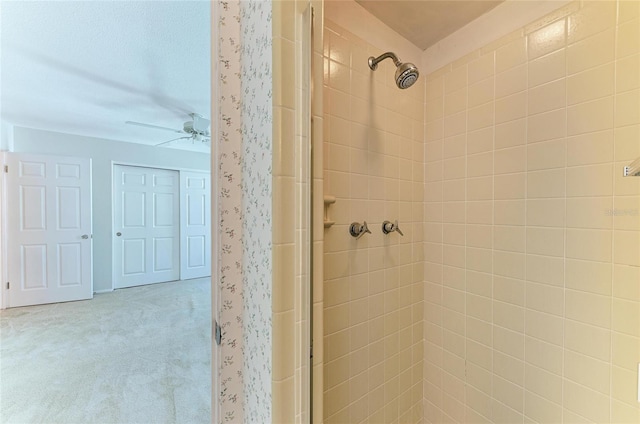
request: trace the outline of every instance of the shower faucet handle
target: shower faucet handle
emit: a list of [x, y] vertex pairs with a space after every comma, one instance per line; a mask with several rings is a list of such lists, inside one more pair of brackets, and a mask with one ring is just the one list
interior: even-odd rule
[[359, 222], [354, 222], [350, 225], [349, 229], [350, 235], [356, 238], [357, 239], [361, 238], [365, 233], [367, 233], [371, 234], [371, 232], [368, 228], [366, 221], [364, 221], [363, 224], [357, 223]]
[[387, 220], [385, 220], [382, 225], [382, 230], [384, 234], [388, 234], [392, 232], [398, 232], [401, 236], [405, 236], [404, 235], [400, 228], [398, 224], [398, 220], [397, 220], [393, 223]]

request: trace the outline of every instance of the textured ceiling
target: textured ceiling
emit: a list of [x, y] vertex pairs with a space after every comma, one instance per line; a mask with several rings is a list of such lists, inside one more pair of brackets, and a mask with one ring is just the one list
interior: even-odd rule
[[[174, 138], [177, 134], [160, 130], [126, 125], [128, 120], [180, 129], [191, 111], [210, 117], [211, 14], [209, 1], [185, 1], [2, 1], [0, 8], [0, 119], [15, 125], [146, 144], [155, 144]], [[411, 42], [424, 49], [496, 6], [501, 1], [432, 1], [356, 0], [365, 8]], [[188, 141], [176, 147], [193, 148]]]
[[197, 112], [209, 119], [210, 113], [211, 14], [209, 1], [2, 1], [0, 13], [1, 119], [15, 125], [146, 144], [156, 144], [181, 135], [165, 131], [126, 125], [128, 120], [181, 129], [190, 112]]
[[416, 0], [412, 1], [396, 0], [355, 0], [364, 8], [398, 33], [418, 47], [424, 50], [500, 4], [503, 0], [492, 1], [486, 0], [465, 1], [461, 0], [440, 1], [430, 0]]

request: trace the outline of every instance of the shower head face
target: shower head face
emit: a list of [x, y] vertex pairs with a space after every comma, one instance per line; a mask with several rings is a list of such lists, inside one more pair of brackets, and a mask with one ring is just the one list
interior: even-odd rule
[[417, 67], [411, 63], [401, 63], [397, 68], [395, 75], [396, 85], [401, 89], [405, 89], [411, 87], [417, 80], [419, 76], [419, 72]]

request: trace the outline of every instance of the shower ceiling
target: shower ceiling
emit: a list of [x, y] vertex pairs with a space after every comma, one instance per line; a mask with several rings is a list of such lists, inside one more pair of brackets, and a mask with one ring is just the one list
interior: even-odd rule
[[380, 0], [355, 0], [359, 4], [399, 34], [423, 50], [428, 48], [434, 44], [500, 4], [504, 0], [477, 0], [473, 1], [455, 0], [446, 1], [424, 0], [412, 1]]

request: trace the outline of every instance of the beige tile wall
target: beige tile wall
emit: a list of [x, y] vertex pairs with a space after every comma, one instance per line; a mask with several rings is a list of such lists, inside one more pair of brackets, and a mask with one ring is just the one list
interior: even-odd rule
[[[398, 90], [394, 81], [395, 67], [391, 61], [382, 62], [374, 74], [367, 66], [367, 57], [383, 53], [375, 47], [329, 21], [325, 21], [324, 50], [324, 192], [338, 199], [329, 212], [336, 224], [324, 231], [324, 423], [391, 423], [420, 422], [422, 418], [423, 294], [423, 208], [424, 188], [423, 109], [424, 78], [408, 90]], [[353, 221], [367, 222], [372, 233], [356, 240], [349, 235], [348, 228]], [[381, 225], [384, 220], [398, 220], [405, 237], [395, 233], [383, 235]]]
[[313, 42], [312, 73], [312, 96], [311, 111], [312, 121], [311, 126], [312, 148], [311, 161], [313, 182], [312, 193], [312, 266], [312, 335], [313, 352], [312, 365], [312, 401], [311, 410], [312, 418], [311, 422], [318, 423], [324, 422], [324, 327], [323, 321], [324, 311], [324, 228], [323, 224], [324, 216], [323, 183], [324, 173], [322, 164], [324, 141], [323, 132], [324, 128], [323, 95], [323, 90], [317, 88], [323, 86], [324, 22], [324, 5], [323, 0], [312, 0], [313, 12], [312, 38]]
[[[315, 294], [311, 305], [310, 271], [314, 269], [314, 279], [322, 281], [322, 255], [310, 256], [310, 242], [313, 241], [313, 249], [322, 252], [322, 227], [311, 229], [311, 207], [322, 212], [321, 196], [309, 204], [312, 184], [322, 187], [322, 169], [311, 175], [312, 167], [309, 159], [310, 143], [314, 142], [314, 149], [321, 152], [322, 144], [322, 121], [321, 112], [322, 92], [315, 93], [315, 102], [311, 111], [321, 130], [309, 140], [308, 100], [311, 93], [309, 82], [302, 74], [308, 74], [301, 64], [313, 54], [317, 63], [322, 63], [322, 31], [314, 31], [312, 46], [305, 44], [308, 38], [303, 32], [308, 31], [303, 22], [303, 14], [310, 6], [314, 7], [314, 27], [322, 28], [322, 5], [319, 0], [307, 1], [286, 0], [273, 2], [273, 161], [273, 276], [273, 296], [272, 300], [273, 322], [273, 423], [308, 423], [313, 412], [313, 422], [322, 422], [322, 296]], [[322, 84], [322, 68], [319, 64], [320, 71], [311, 76], [314, 84], [318, 86]], [[313, 365], [308, 355], [312, 337], [316, 342]], [[310, 334], [310, 314], [315, 313], [314, 335]], [[311, 411], [310, 392], [314, 392], [313, 411]], [[310, 388], [312, 364], [313, 368], [313, 388]]]
[[640, 1], [597, 1], [574, 3], [447, 66], [426, 77], [425, 170], [425, 347], [424, 378], [425, 422], [486, 422], [519, 423], [599, 422], [640, 423], [640, 404], [637, 400], [637, 368], [640, 361], [640, 178], [622, 178], [622, 167], [640, 155]]
[[296, 343], [295, 321], [296, 287], [296, 271], [298, 267], [296, 251], [296, 231], [297, 225], [295, 217], [296, 191], [296, 140], [295, 135], [296, 85], [290, 83], [291, 78], [295, 80], [295, 69], [292, 65], [295, 60], [295, 16], [296, 7], [295, 2], [273, 2], [273, 124], [274, 138], [273, 161], [273, 270], [273, 296], [272, 300], [273, 320], [273, 423], [294, 422], [298, 410], [294, 401], [296, 369], [294, 359], [297, 355], [299, 348]]

